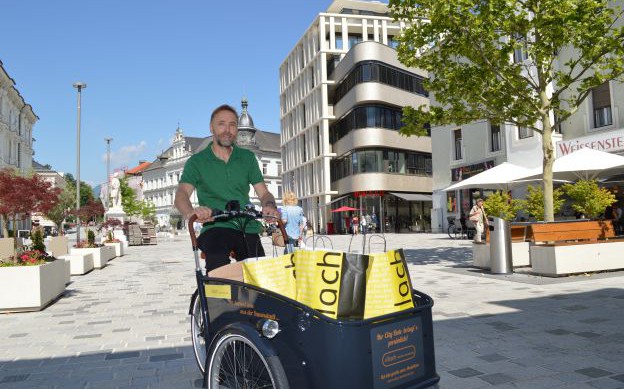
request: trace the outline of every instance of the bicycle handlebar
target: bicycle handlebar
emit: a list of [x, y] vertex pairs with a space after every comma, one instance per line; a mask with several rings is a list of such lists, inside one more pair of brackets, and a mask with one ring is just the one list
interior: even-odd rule
[[[215, 209], [212, 210], [213, 215], [212, 216], [213, 220], [228, 219], [241, 216], [251, 219], [275, 219], [281, 232], [285, 240], [287, 236], [282, 218], [268, 215], [263, 215], [261, 212], [247, 206], [245, 210], [234, 210], [226, 211]], [[197, 215], [193, 214], [188, 221], [188, 228], [192, 243], [193, 250], [197, 251], [198, 248], [197, 243], [197, 238], [193, 224], [197, 221]]]

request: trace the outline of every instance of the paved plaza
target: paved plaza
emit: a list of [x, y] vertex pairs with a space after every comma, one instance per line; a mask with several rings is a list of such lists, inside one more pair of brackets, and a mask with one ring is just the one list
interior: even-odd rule
[[[471, 242], [455, 241], [442, 234], [388, 234], [387, 248], [404, 248], [415, 288], [432, 296], [436, 302], [433, 308], [437, 370], [441, 377], [438, 389], [506, 388], [568, 388], [573, 389], [596, 388], [612, 389], [624, 387], [624, 271], [554, 279], [537, 277], [524, 273], [509, 275], [490, 275], [471, 267]], [[192, 254], [188, 237], [177, 237], [154, 246], [130, 247], [124, 257], [114, 259], [106, 268], [72, 278], [63, 297], [41, 312], [0, 315], [0, 389], [9, 388], [171, 388], [180, 389], [201, 387], [201, 380], [192, 351], [188, 312], [189, 298], [195, 287]], [[332, 236], [333, 248], [345, 250], [349, 247], [349, 236]], [[377, 239], [373, 244], [373, 252], [383, 248]], [[359, 240], [351, 248], [362, 248]]]

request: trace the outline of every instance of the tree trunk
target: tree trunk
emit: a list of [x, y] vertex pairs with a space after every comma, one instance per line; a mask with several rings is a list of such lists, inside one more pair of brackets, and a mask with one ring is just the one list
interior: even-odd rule
[[3, 236], [4, 238], [8, 238], [9, 237], [8, 230], [8, 218], [4, 215], [0, 215], [0, 224], [2, 231]]
[[544, 222], [554, 222], [554, 217], [553, 185], [553, 165], [555, 157], [552, 139], [552, 127], [550, 122], [549, 113], [542, 114], [543, 132], [542, 146], [543, 152], [543, 184], [544, 206]]

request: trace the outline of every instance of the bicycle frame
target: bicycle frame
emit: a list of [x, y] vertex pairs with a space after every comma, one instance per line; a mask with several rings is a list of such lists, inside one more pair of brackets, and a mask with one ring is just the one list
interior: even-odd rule
[[[192, 215], [188, 221], [188, 228], [191, 240], [194, 257], [198, 297], [200, 300], [202, 314], [202, 318], [204, 325], [202, 329], [204, 333], [206, 352], [207, 355], [210, 347], [210, 341], [214, 335], [211, 330], [209, 325], [210, 321], [205, 292], [203, 285], [210, 278], [207, 273], [204, 275], [200, 260], [199, 249], [197, 242], [197, 237], [195, 233], [194, 224], [197, 219], [197, 215]], [[276, 218], [278, 226], [284, 237], [287, 237], [283, 222], [280, 218]], [[208, 369], [206, 365], [204, 369]]]

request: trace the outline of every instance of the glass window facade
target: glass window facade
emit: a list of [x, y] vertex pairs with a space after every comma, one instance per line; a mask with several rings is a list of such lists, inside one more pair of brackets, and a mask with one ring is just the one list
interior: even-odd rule
[[382, 148], [376, 148], [374, 149], [363, 149], [351, 152], [344, 156], [336, 159], [331, 162], [331, 182], [353, 175], [367, 173], [381, 173], [411, 175], [432, 176], [432, 169], [431, 154], [402, 150]]
[[337, 86], [334, 98], [334, 104], [341, 100], [356, 84], [367, 82], [375, 82], [384, 84], [409, 92], [423, 96], [428, 97], [428, 92], [424, 89], [423, 82], [423, 78], [376, 61], [367, 61], [356, 64], [346, 77]]
[[[398, 108], [380, 105], [362, 105], [355, 108], [342, 118], [330, 126], [330, 142], [333, 144], [345, 136], [353, 130], [365, 128], [382, 128], [399, 131], [404, 125], [402, 121], [402, 110]], [[427, 127], [427, 133], [430, 137], [430, 129]]]

